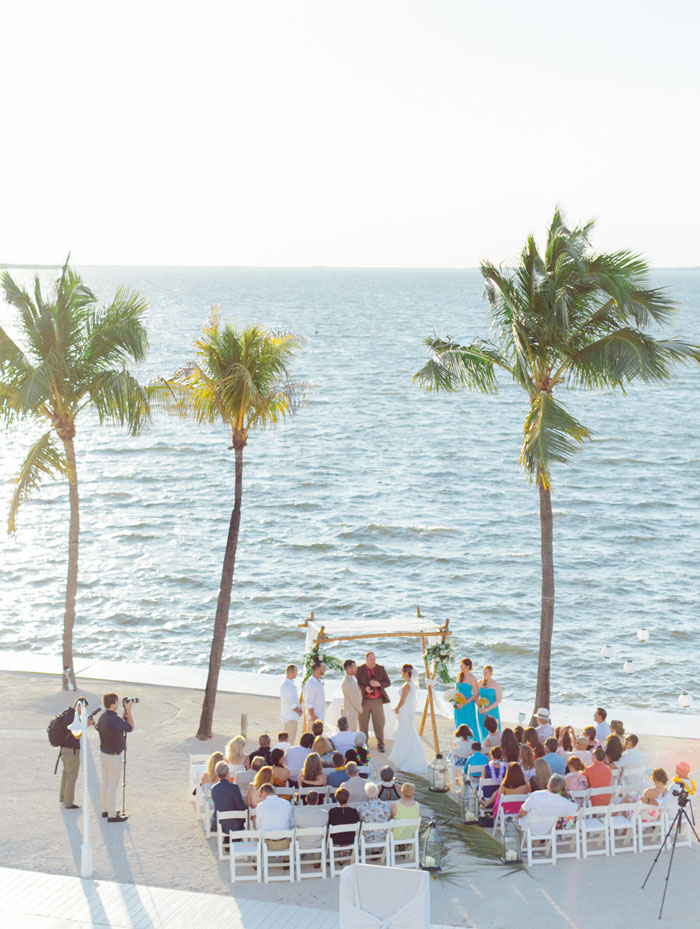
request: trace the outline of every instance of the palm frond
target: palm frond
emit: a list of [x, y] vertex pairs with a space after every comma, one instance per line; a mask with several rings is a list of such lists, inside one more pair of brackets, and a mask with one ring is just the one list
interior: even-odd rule
[[534, 397], [524, 426], [524, 439], [519, 459], [530, 481], [536, 479], [542, 482], [546, 488], [550, 488], [550, 470], [553, 463], [563, 463], [569, 461], [583, 442], [592, 434], [547, 393], [541, 392]]
[[147, 301], [134, 290], [124, 287], [120, 287], [109, 305], [93, 312], [88, 320], [88, 339], [85, 351], [85, 360], [92, 365], [109, 366], [121, 365], [129, 361], [139, 362], [145, 358], [148, 351], [148, 340], [143, 321], [148, 306]]
[[465, 387], [478, 390], [485, 393], [494, 393], [498, 388], [493, 366], [498, 365], [510, 371], [507, 362], [496, 346], [481, 341], [477, 341], [467, 346], [460, 345], [449, 338], [443, 339], [436, 336], [425, 341], [430, 351], [430, 357], [424, 367], [414, 374], [413, 381], [427, 391], [455, 391]]
[[50, 430], [40, 437], [31, 447], [24, 461], [16, 482], [10, 506], [8, 517], [8, 530], [11, 534], [16, 532], [16, 517], [19, 508], [41, 484], [47, 476], [54, 477], [59, 474], [69, 475], [68, 465], [64, 457], [56, 447], [52, 434]]
[[90, 399], [98, 414], [100, 422], [113, 421], [127, 427], [132, 435], [137, 435], [150, 420], [150, 407], [148, 393], [127, 370], [111, 371], [97, 377], [89, 387]]

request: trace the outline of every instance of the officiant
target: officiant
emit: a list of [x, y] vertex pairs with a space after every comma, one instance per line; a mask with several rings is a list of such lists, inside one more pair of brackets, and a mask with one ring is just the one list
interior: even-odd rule
[[390, 686], [390, 681], [384, 667], [376, 663], [376, 655], [369, 651], [366, 655], [366, 662], [357, 669], [356, 678], [362, 694], [362, 709], [359, 720], [359, 729], [369, 737], [369, 721], [371, 716], [374, 732], [377, 739], [379, 752], [384, 752], [384, 704], [389, 703], [389, 698], [386, 693], [386, 688]]

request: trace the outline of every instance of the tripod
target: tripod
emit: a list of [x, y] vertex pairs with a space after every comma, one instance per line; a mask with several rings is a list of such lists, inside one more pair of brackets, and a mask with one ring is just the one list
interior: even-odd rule
[[669, 863], [665, 879], [665, 883], [658, 918], [661, 919], [672, 865], [677, 842], [684, 818], [699, 844], [700, 838], [686, 809], [689, 799], [687, 791], [682, 788], [678, 800], [678, 809], [672, 823], [667, 832], [645, 879], [642, 885], [643, 890], [672, 832], [673, 834], [672, 844]]
[[126, 780], [126, 772], [127, 750], [127, 734], [125, 731], [124, 736], [123, 763], [122, 804], [122, 815], [125, 815], [125, 802]]

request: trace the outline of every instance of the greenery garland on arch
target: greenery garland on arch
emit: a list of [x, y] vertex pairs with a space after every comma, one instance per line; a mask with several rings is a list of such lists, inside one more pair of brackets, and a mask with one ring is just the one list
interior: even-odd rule
[[313, 665], [316, 661], [320, 661], [325, 664], [327, 669], [343, 672], [344, 668], [341, 660], [332, 655], [321, 652], [319, 646], [316, 646], [304, 655], [304, 676], [302, 686], [312, 674]]
[[454, 649], [450, 642], [446, 641], [430, 646], [424, 653], [424, 659], [429, 666], [432, 661], [434, 665], [433, 678], [441, 683], [447, 684], [452, 683], [452, 677], [449, 666], [455, 659], [455, 654]]

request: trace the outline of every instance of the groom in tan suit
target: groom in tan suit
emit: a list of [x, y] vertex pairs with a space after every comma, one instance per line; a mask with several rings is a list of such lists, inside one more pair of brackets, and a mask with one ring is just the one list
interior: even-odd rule
[[362, 699], [361, 692], [356, 677], [357, 666], [353, 660], [345, 660], [344, 665], [345, 674], [342, 684], [343, 701], [342, 714], [348, 721], [348, 729], [354, 732], [358, 731], [358, 723], [359, 717], [362, 712]]

